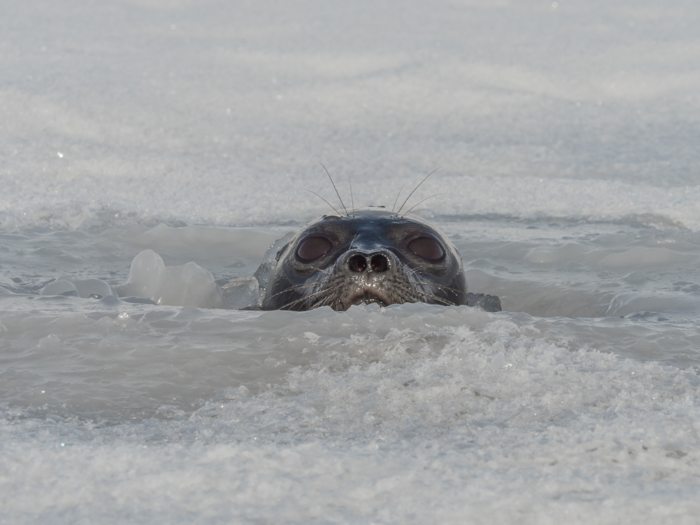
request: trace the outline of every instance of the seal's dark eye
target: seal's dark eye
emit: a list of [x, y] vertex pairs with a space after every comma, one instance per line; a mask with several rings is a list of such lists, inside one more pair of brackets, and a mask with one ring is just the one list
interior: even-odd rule
[[442, 259], [444, 255], [444, 251], [440, 244], [431, 238], [427, 237], [420, 237], [413, 240], [408, 244], [408, 248], [416, 255], [431, 262], [437, 262]]
[[328, 240], [322, 237], [311, 237], [304, 240], [299, 246], [296, 253], [298, 258], [303, 262], [311, 262], [317, 260], [330, 251], [332, 247], [332, 243]]

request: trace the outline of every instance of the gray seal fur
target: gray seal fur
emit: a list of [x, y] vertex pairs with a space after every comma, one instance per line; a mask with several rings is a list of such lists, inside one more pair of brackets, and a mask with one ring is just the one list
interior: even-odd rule
[[313, 221], [300, 231], [277, 253], [260, 307], [264, 310], [293, 310], [302, 311], [325, 306], [342, 312], [353, 305], [375, 303], [385, 307], [392, 304], [421, 302], [449, 306], [461, 305], [478, 306], [487, 311], [501, 311], [500, 300], [494, 296], [468, 293], [461, 258], [456, 248], [439, 230], [425, 220], [415, 217], [408, 218], [380, 209], [356, 210], [347, 217], [331, 215]]

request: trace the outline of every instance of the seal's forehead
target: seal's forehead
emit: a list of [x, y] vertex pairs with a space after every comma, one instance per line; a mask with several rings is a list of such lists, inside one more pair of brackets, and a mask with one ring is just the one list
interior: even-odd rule
[[324, 216], [312, 222], [305, 227], [300, 234], [310, 230], [320, 231], [324, 230], [329, 231], [352, 233], [368, 232], [367, 233], [386, 231], [403, 231], [415, 229], [428, 230], [439, 236], [443, 236], [434, 226], [421, 218], [400, 216], [393, 212], [383, 209], [372, 208], [351, 211], [348, 216], [342, 216], [332, 215]]
[[397, 218], [396, 214], [387, 210], [383, 208], [366, 208], [350, 211], [348, 215], [331, 215], [323, 216], [320, 220], [350, 220], [357, 219], [380, 218]]
[[382, 219], [397, 222], [423, 224], [428, 225], [427, 221], [417, 217], [409, 217], [398, 215], [394, 212], [381, 208], [369, 208], [350, 211], [348, 216], [326, 215], [314, 221], [311, 224], [318, 222], [345, 221], [380, 220]]

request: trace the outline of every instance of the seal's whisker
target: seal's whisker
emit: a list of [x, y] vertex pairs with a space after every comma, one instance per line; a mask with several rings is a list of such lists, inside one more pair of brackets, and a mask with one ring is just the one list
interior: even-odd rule
[[315, 302], [314, 303], [313, 308], [316, 308], [328, 305], [333, 300], [334, 296], [329, 292], [327, 295], [320, 298]]
[[397, 194], [395, 201], [392, 207], [391, 213], [393, 213], [396, 206], [397, 202], [402, 190], [405, 185], [405, 181], [401, 186], [398, 193]]
[[350, 188], [351, 198], [352, 209], [353, 213], [353, 218], [355, 215], [354, 198], [353, 193], [351, 179], [349, 175], [348, 176], [348, 180]]
[[315, 192], [307, 189], [305, 190], [315, 195], [320, 198], [334, 210], [339, 216], [342, 215], [337, 209], [333, 206], [324, 198]]
[[448, 194], [444, 192], [442, 193], [435, 194], [425, 198], [420, 201], [401, 216], [402, 218], [406, 216], [408, 214], [414, 209], [418, 206], [425, 201], [434, 197]]
[[[449, 287], [439, 285], [435, 283], [427, 282], [413, 282], [417, 284], [436, 287], [443, 291], [454, 292], [452, 293], [459, 294], [463, 294], [465, 293], [461, 290]], [[423, 291], [423, 293], [429, 293], [424, 291]]]
[[420, 265], [415, 268], [405, 267], [403, 270], [408, 274], [412, 276], [417, 275], [421, 276], [422, 277], [427, 277], [420, 271], [426, 269], [425, 265]]
[[396, 215], [398, 216], [401, 210], [406, 204], [415, 191], [433, 174], [441, 168], [439, 167], [429, 173], [411, 192], [398, 210], [397, 209]]
[[416, 280], [416, 276], [423, 278], [425, 278], [425, 276], [419, 273], [416, 269], [406, 268], [404, 270], [411, 279], [411, 282], [417, 284], [422, 284], [426, 285], [435, 286], [445, 290], [457, 292], [462, 294], [463, 291], [459, 289], [450, 287], [433, 282], [429, 281], [422, 281]]
[[433, 294], [424, 293], [423, 296], [427, 298], [442, 304], [446, 306], [457, 306], [457, 304], [453, 302]]
[[318, 291], [308, 295], [302, 297], [291, 302], [286, 304], [280, 308], [281, 310], [285, 309], [289, 309], [293, 306], [297, 304], [308, 300], [322, 293], [324, 293], [327, 291], [324, 289]]
[[458, 294], [462, 294], [466, 293], [463, 290], [439, 284], [434, 282], [428, 281], [420, 281], [415, 279], [416, 276], [423, 277], [417, 270], [409, 268], [404, 269], [408, 275], [411, 279], [411, 283], [417, 284], [431, 286], [439, 288], [442, 290], [453, 292]]
[[351, 242], [350, 243], [350, 249], [353, 249], [353, 245], [359, 234], [359, 232], [355, 234]]
[[271, 295], [264, 300], [267, 301], [285, 293], [292, 291], [304, 290], [309, 289], [317, 288], [323, 286], [323, 284], [316, 281], [312, 282], [302, 283], [298, 284], [289, 286], [283, 290]]
[[[441, 303], [448, 306], [457, 306], [457, 303], [451, 301], [445, 298], [429, 292], [422, 290], [418, 293], [423, 299], [427, 299]], [[427, 302], [429, 301], [424, 301]]]
[[[409, 290], [401, 290], [404, 294], [397, 294], [398, 302], [420, 302], [418, 301], [426, 302], [433, 301], [439, 304], [442, 304], [446, 306], [457, 306], [457, 303], [451, 301], [432, 293], [422, 290], [416, 294], [414, 290], [407, 289]], [[433, 284], [431, 283], [423, 283], [426, 284]]]
[[436, 283], [428, 281], [417, 281], [413, 280], [412, 283], [415, 284], [425, 285], [432, 286], [439, 288], [443, 290], [455, 292], [461, 292], [461, 290]]
[[302, 283], [304, 284], [294, 285], [289, 287], [268, 297], [266, 300], [267, 301], [285, 293], [292, 291], [298, 291], [313, 288], [316, 283], [312, 284]]
[[310, 283], [303, 283], [295, 285], [290, 286], [281, 291], [274, 294], [265, 299], [266, 302], [273, 298], [285, 293], [292, 291], [303, 290], [320, 286], [323, 285], [316, 282], [312, 282]]
[[284, 306], [286, 307], [297, 304], [297, 303], [305, 301], [317, 296], [320, 294], [326, 293], [330, 291], [329, 288], [324, 286], [319, 290], [317, 290], [317, 291], [295, 300], [288, 303]]
[[328, 295], [320, 295], [322, 296], [316, 298], [311, 304], [309, 309], [313, 309], [318, 308], [323, 305], [321, 304], [328, 299]]
[[426, 276], [419, 271], [424, 267], [415, 268], [405, 267], [404, 270], [410, 277], [419, 276], [422, 278], [426, 278], [424, 277]]
[[323, 168], [326, 172], [338, 197], [343, 207], [348, 218], [350, 217], [350, 216], [340, 196], [336, 186], [329, 172], [325, 166], [321, 163], [319, 163]]

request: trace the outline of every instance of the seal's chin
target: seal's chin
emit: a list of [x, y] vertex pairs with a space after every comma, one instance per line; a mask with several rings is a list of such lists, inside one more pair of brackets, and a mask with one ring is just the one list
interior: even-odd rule
[[386, 307], [394, 302], [383, 292], [373, 287], [363, 287], [351, 291], [344, 296], [339, 302], [340, 310], [348, 310], [352, 305], [369, 304], [377, 304], [382, 307]]

